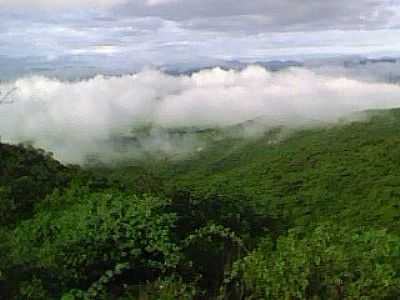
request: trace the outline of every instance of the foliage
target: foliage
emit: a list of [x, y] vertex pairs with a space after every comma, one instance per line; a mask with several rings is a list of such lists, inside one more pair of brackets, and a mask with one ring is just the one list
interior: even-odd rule
[[317, 227], [310, 233], [306, 235], [298, 230], [291, 230], [287, 236], [282, 236], [277, 240], [275, 245], [270, 239], [266, 239], [254, 252], [237, 262], [231, 275], [233, 280], [236, 276], [247, 289], [249, 299], [392, 299], [396, 299], [400, 292], [400, 237], [389, 234], [385, 230], [357, 229], [328, 225], [322, 225]]
[[100, 174], [96, 174], [83, 170], [77, 166], [64, 166], [59, 162], [52, 158], [52, 153], [46, 153], [45, 151], [28, 146], [22, 145], [17, 146], [2, 144], [0, 142], [0, 225], [14, 226], [17, 221], [31, 218], [33, 213], [33, 208], [56, 188], [60, 190], [67, 188], [73, 182], [78, 182], [87, 184], [93, 190], [101, 190], [107, 188], [114, 187], [113, 182]]
[[400, 125], [400, 109], [382, 112], [371, 112], [366, 120], [287, 132], [279, 127], [254, 139], [243, 139], [234, 134], [235, 128], [224, 138], [210, 130], [204, 134], [213, 142], [201, 151], [183, 160], [152, 159], [112, 166], [92, 166], [88, 169], [75, 166], [64, 166], [49, 154], [29, 146], [0, 144], [0, 283], [0, 299], [51, 299], [74, 300], [83, 299], [116, 300], [139, 299], [314, 299], [399, 299], [400, 295], [400, 147], [398, 129]]
[[0, 144], [0, 224], [10, 224], [15, 218], [29, 217], [34, 203], [44, 197], [56, 187], [65, 186], [70, 179], [73, 172], [72, 167], [70, 175], [68, 169], [55, 160], [51, 159], [51, 154], [48, 154], [43, 151], [34, 149], [30, 147], [15, 146]]
[[275, 142], [275, 137], [268, 132], [259, 138], [246, 140], [229, 138], [214, 142], [205, 150], [186, 160], [168, 164], [157, 168], [157, 172], [163, 175], [165, 185], [175, 186], [192, 191], [192, 193], [206, 197], [213, 190], [225, 196], [240, 195], [250, 201], [260, 215], [268, 215], [284, 221], [287, 227], [304, 226], [326, 221], [352, 223], [382, 227], [397, 231], [400, 231], [400, 174], [400, 137], [398, 131], [400, 124], [400, 109], [373, 113], [363, 121], [347, 121], [340, 125], [326, 125], [316, 128], [299, 130], [282, 134], [287, 134], [285, 138]]
[[119, 300], [143, 299], [154, 300], [176, 300], [174, 299], [190, 300], [194, 298], [196, 294], [196, 288], [185, 283], [182, 279], [173, 276], [170, 277], [159, 279], [152, 283], [146, 285], [142, 285], [130, 287], [127, 291], [125, 295], [118, 299]]
[[56, 192], [47, 199], [48, 209], [43, 209], [32, 219], [21, 223], [13, 233], [11, 258], [13, 266], [20, 266], [42, 278], [53, 278], [57, 283], [56, 287], [46, 286], [49, 291], [55, 290], [59, 292], [71, 287], [87, 290], [89, 296], [95, 296], [106, 287], [116, 281], [123, 281], [122, 277], [127, 276], [126, 280], [131, 280], [135, 282], [143, 282], [157, 278], [159, 274], [175, 268], [180, 259], [178, 251], [171, 232], [176, 218], [174, 214], [161, 212], [168, 202], [152, 197], [140, 198], [122, 193], [90, 193], [86, 187], [74, 187], [62, 194]]

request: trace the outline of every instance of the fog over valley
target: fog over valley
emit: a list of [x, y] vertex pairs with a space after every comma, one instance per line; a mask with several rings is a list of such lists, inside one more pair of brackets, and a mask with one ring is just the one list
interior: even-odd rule
[[[131, 75], [111, 76], [100, 75], [84, 80], [67, 81], [41, 76], [27, 76], [1, 84], [0, 133], [3, 142], [18, 143], [28, 143], [54, 153], [56, 158], [68, 163], [83, 163], [88, 155], [98, 154], [100, 159], [109, 162], [128, 154], [136, 158], [145, 153], [161, 153], [173, 155], [192, 152], [204, 146], [204, 141], [195, 134], [196, 130], [228, 128], [252, 120], [257, 120], [257, 129], [262, 131], [281, 126], [294, 129], [306, 126], [316, 126], [337, 121], [354, 113], [366, 110], [400, 107], [400, 85], [371, 76], [367, 78], [356, 68], [325, 68], [309, 69], [302, 67], [292, 67], [274, 72], [257, 65], [251, 65], [239, 70], [215, 68], [197, 71], [188, 75], [172, 75], [156, 70], [145, 70]], [[124, 153], [114, 144], [122, 139], [131, 140]], [[181, 134], [172, 134], [179, 129]]]

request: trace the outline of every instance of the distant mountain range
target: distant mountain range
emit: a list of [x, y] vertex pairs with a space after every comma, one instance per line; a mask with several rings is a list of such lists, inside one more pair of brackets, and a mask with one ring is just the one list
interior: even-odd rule
[[[22, 76], [37, 75], [56, 77], [65, 80], [75, 80], [93, 77], [97, 74], [114, 75], [120, 75], [138, 72], [143, 69], [143, 66], [126, 62], [113, 62], [108, 65], [105, 63], [99, 66], [98, 62], [92, 61], [87, 58], [74, 58], [62, 57], [52, 60], [45, 58], [29, 58], [31, 57], [17, 59], [0, 56], [0, 80], [13, 80]], [[325, 66], [341, 67], [347, 69], [363, 67], [367, 67], [371, 65], [393, 65], [400, 64], [400, 57], [391, 57], [371, 58], [360, 56], [340, 56], [336, 57], [300, 60], [264, 60], [250, 61], [205, 59], [201, 61], [159, 65], [151, 65], [146, 67], [161, 70], [172, 75], [189, 75], [205, 69], [209, 69], [217, 67], [224, 69], [242, 70], [250, 65], [259, 65], [271, 71], [279, 71], [287, 68], [296, 67], [319, 68]]]

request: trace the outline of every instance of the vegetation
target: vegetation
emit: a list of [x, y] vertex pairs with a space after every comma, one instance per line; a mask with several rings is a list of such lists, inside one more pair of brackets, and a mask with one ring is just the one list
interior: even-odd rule
[[[369, 119], [287, 133], [280, 128], [257, 138], [243, 140], [231, 134], [185, 160], [171, 161], [152, 159], [135, 165], [86, 169], [76, 166], [65, 166], [53, 159], [52, 155], [28, 146], [0, 144], [0, 289], [0, 299], [60, 299], [64, 300], [85, 299], [313, 299], [400, 299], [400, 149], [400, 109], [381, 112], [370, 112]], [[212, 140], [213, 133], [208, 130], [207, 135]]]

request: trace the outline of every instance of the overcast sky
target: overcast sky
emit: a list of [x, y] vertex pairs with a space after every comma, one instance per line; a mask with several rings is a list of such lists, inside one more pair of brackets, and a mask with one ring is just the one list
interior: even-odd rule
[[55, 63], [82, 64], [110, 67], [115, 66], [138, 66], [189, 63], [223, 60], [234, 60], [253, 61], [279, 59], [300, 59], [306, 57], [355, 54], [376, 56], [397, 55], [400, 49], [400, 1], [395, 0], [183, 0], [0, 0], [0, 64], [35, 64], [39, 65]]

